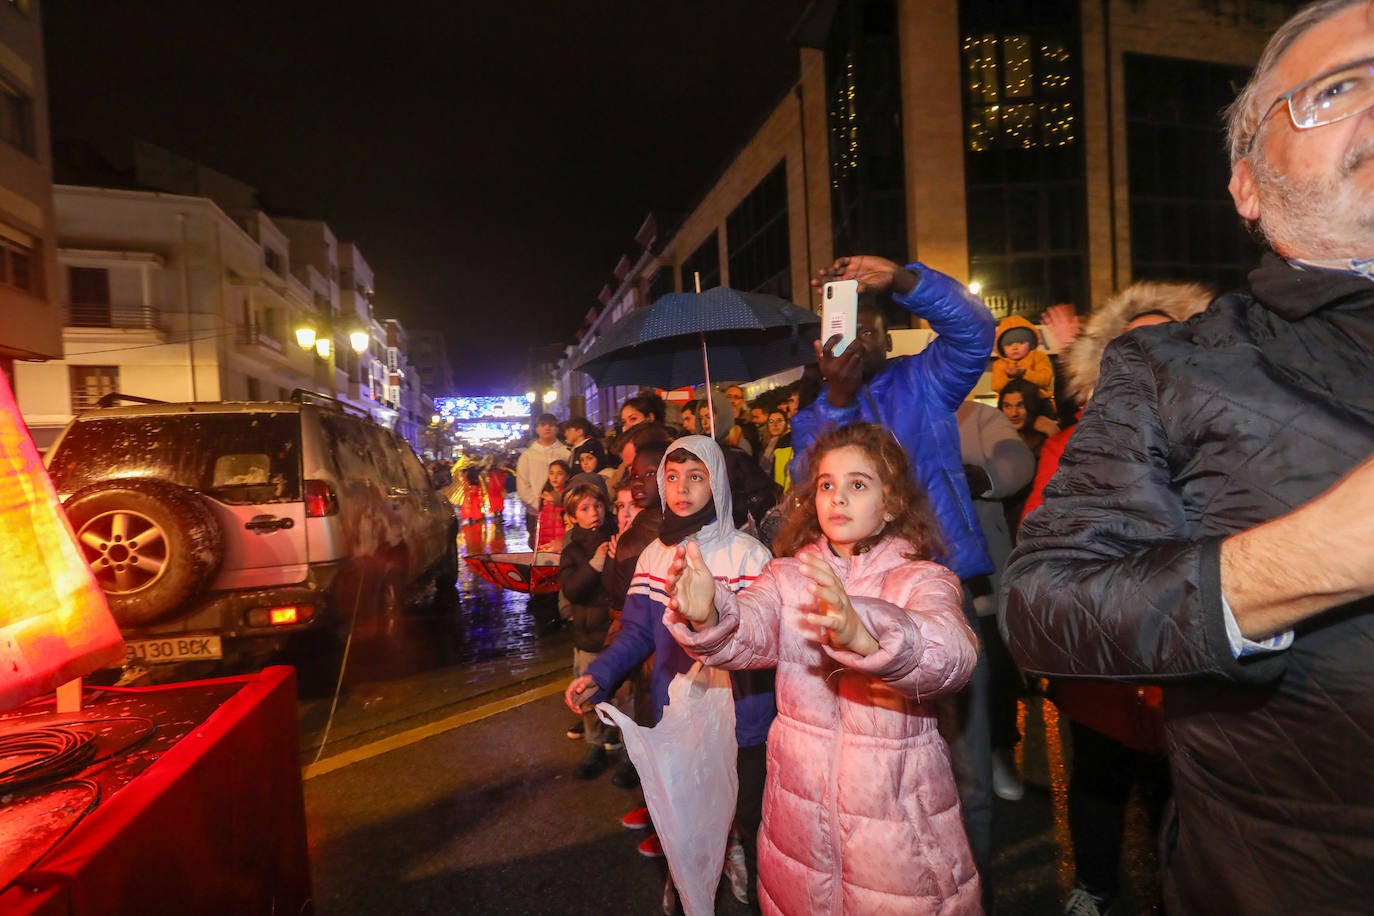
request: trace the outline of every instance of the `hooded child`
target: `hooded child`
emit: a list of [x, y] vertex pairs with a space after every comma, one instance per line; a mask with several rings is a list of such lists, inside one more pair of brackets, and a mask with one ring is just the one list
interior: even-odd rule
[[1033, 324], [1023, 317], [1015, 315], [1003, 319], [997, 327], [995, 348], [997, 352], [992, 368], [992, 390], [999, 393], [1011, 379], [1022, 379], [1036, 386], [1042, 398], [1048, 402], [1054, 398], [1054, 371], [1051, 359], [1039, 346], [1039, 336]]
[[[675, 676], [690, 669], [695, 662], [677, 643], [662, 622], [668, 599], [662, 588], [678, 544], [690, 541], [698, 546], [704, 565], [719, 584], [732, 593], [742, 590], [754, 580], [772, 556], [767, 547], [734, 526], [729, 478], [721, 448], [710, 437], [691, 435], [670, 444], [656, 474], [663, 515], [657, 539], [643, 548], [624, 602], [620, 630], [583, 675], [570, 684], [564, 697], [575, 711], [608, 699], [620, 682], [650, 656], [655, 656], [650, 688], [653, 722], [658, 722], [668, 701], [668, 687]], [[772, 671], [742, 671], [731, 673], [735, 699], [739, 784], [736, 819], [747, 860], [753, 866], [755, 838], [761, 817], [767, 733], [776, 713]], [[732, 874], [732, 891], [740, 898], [746, 893]], [[636, 453], [636, 475], [645, 454]]]

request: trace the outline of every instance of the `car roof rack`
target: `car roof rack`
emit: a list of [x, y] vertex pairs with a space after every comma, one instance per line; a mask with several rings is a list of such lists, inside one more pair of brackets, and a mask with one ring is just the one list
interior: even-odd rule
[[371, 420], [370, 414], [357, 407], [332, 396], [304, 388], [296, 388], [291, 393], [289, 400], [301, 404], [311, 404], [328, 408], [347, 414]]
[[94, 405], [98, 408], [109, 408], [121, 403], [132, 403], [149, 405], [154, 404], [166, 404], [166, 400], [155, 399], [118, 392], [108, 392], [99, 398]]

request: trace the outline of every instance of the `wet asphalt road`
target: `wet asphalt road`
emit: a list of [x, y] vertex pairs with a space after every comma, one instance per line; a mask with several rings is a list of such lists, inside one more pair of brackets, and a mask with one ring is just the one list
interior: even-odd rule
[[[326, 914], [513, 914], [656, 913], [667, 867], [635, 852], [643, 833], [624, 830], [618, 820], [641, 801], [640, 792], [611, 786], [608, 773], [587, 782], [571, 777], [583, 746], [563, 736], [573, 717], [561, 703], [561, 690], [571, 676], [571, 644], [567, 633], [541, 634], [528, 611], [526, 596], [482, 583], [464, 568], [456, 603], [415, 608], [393, 621], [373, 621], [351, 642], [337, 702], [333, 695], [338, 670], [308, 672], [300, 705], [302, 759], [317, 913]], [[991, 875], [999, 914], [1056, 914], [1073, 880], [1066, 819], [1066, 767], [1057, 711], [1038, 696], [1022, 703], [1024, 739], [1020, 751], [1028, 791], [1021, 802], [996, 802], [994, 830], [996, 853]], [[1133, 805], [1123, 866], [1124, 892], [1115, 916], [1159, 912], [1151, 842], [1141, 809]], [[461, 547], [471, 553], [525, 550], [523, 518], [509, 507], [504, 525], [468, 526]], [[718, 899], [719, 913], [747, 913], [724, 892]]]

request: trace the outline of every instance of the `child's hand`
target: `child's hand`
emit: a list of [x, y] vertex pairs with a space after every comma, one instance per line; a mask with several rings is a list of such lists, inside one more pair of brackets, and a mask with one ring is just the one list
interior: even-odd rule
[[1055, 304], [1046, 309], [1040, 319], [1043, 328], [1051, 339], [1050, 343], [1055, 348], [1062, 351], [1078, 336], [1081, 328], [1081, 319], [1071, 304]]
[[584, 674], [576, 678], [570, 683], [565, 692], [565, 703], [574, 713], [583, 713], [590, 709], [590, 701], [600, 688], [589, 675]]
[[614, 561], [616, 554], [616, 550], [620, 534], [618, 533], [614, 535], [613, 534], [606, 544], [606, 557]]
[[600, 544], [588, 564], [594, 571], [601, 572], [604, 568], [608, 552], [610, 541]]
[[699, 625], [713, 626], [719, 620], [714, 603], [715, 581], [701, 554], [700, 549], [695, 541], [688, 541], [677, 545], [665, 578], [665, 591], [669, 598], [668, 607], [694, 629]]
[[817, 599], [819, 612], [806, 614], [807, 622], [822, 628], [824, 637], [834, 647], [848, 650], [863, 656], [870, 655], [880, 647], [876, 640], [859, 619], [841, 582], [832, 567], [821, 558], [812, 556], [802, 559], [799, 565], [801, 574], [811, 581], [811, 593]]
[[1026, 370], [1022, 367], [1013, 365], [1007, 368], [1006, 373], [1010, 379], [1018, 379], [1024, 376]]
[[561, 547], [562, 545], [560, 541], [552, 541], [538, 545], [537, 552], [542, 553], [561, 553]]

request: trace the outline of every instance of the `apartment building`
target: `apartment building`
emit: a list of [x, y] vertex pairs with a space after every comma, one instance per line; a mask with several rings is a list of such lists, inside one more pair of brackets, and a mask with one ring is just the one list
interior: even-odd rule
[[373, 392], [371, 352], [385, 365], [388, 329], [371, 317], [370, 304], [355, 292], [340, 297], [337, 250], [346, 250], [350, 271], [363, 273], [367, 290], [372, 282], [370, 270], [352, 246], [339, 246], [325, 224], [276, 220], [257, 210], [236, 221], [210, 198], [152, 191], [58, 185], [53, 192], [58, 233], [56, 300], [62, 303], [61, 357], [15, 364], [15, 396], [40, 448], [46, 446], [71, 416], [113, 391], [162, 400], [267, 400], [287, 397], [298, 387], [334, 395], [392, 426], [400, 414], [399, 403]]
[[[713, 187], [680, 222], [637, 237], [639, 247], [625, 255], [561, 367], [559, 384], [568, 398], [605, 422], [624, 392], [602, 391], [568, 366], [619, 316], [670, 291], [718, 285], [768, 292], [814, 308], [808, 279], [839, 254], [868, 253], [923, 262], [977, 286], [995, 314], [1038, 316], [1049, 304], [1070, 303], [1084, 314], [1118, 287], [1137, 279], [1195, 279], [1222, 288], [1242, 281], [1259, 256], [1232, 209], [1219, 114], [1246, 78], [1269, 34], [1302, 3], [1259, 0], [835, 0], [811, 5], [793, 32], [798, 48], [798, 80], [727, 164]], [[903, 328], [907, 316], [897, 310], [888, 321]]]
[[0, 0], [0, 330], [0, 370], [12, 377], [14, 360], [45, 359], [61, 356], [62, 320], [57, 294], [56, 232], [52, 198], [52, 176], [40, 4], [31, 0]]

